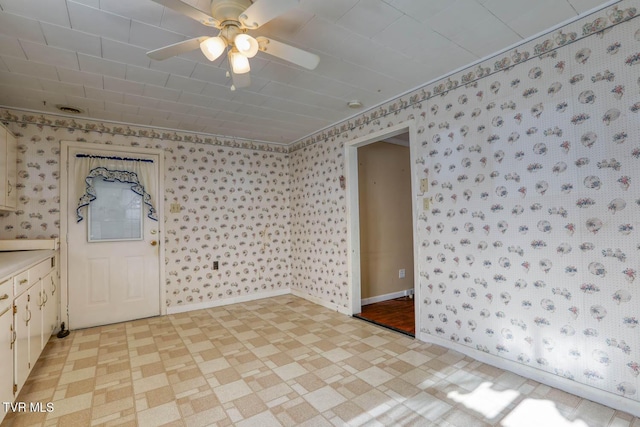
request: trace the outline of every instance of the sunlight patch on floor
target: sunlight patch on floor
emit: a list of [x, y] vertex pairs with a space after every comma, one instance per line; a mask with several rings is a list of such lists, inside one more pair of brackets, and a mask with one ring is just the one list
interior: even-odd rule
[[588, 427], [587, 423], [581, 420], [569, 421], [558, 410], [553, 401], [526, 398], [502, 420], [501, 425], [505, 427], [536, 427], [543, 426], [566, 427]]
[[499, 415], [502, 411], [518, 397], [520, 393], [514, 390], [496, 391], [491, 388], [493, 384], [490, 382], [484, 382], [477, 387], [474, 391], [466, 394], [455, 391], [448, 393], [447, 397], [481, 414], [488, 419], [492, 419]]

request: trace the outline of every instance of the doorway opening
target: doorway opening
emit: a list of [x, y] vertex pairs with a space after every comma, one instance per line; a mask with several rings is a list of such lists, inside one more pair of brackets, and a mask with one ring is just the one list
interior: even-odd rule
[[417, 315], [415, 293], [417, 277], [415, 270], [414, 256], [416, 250], [413, 238], [415, 234], [414, 208], [413, 167], [411, 144], [412, 124], [406, 124], [395, 129], [388, 129], [380, 135], [373, 134], [347, 145], [347, 160], [350, 244], [350, 278], [353, 316], [414, 337]]

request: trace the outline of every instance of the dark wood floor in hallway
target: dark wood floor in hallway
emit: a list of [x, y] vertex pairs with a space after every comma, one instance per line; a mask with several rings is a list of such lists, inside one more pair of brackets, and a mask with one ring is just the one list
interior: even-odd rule
[[380, 302], [362, 306], [362, 312], [354, 316], [362, 319], [403, 333], [411, 336], [415, 336], [415, 324], [414, 299], [409, 297], [403, 297], [395, 299]]

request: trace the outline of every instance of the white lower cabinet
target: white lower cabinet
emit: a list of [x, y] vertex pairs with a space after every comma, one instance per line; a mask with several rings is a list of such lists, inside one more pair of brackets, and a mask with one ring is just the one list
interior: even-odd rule
[[[10, 373], [9, 367], [13, 366], [13, 344], [14, 338], [12, 305], [8, 305], [0, 311], [0, 367], [3, 373], [0, 377], [0, 402], [8, 402], [13, 401], [14, 397], [13, 390], [13, 377]], [[0, 422], [4, 414], [4, 407], [0, 411]]]
[[[19, 394], [48, 341], [59, 325], [59, 296], [58, 273], [55, 255], [48, 258], [25, 270], [15, 272], [12, 277], [0, 283], [0, 402], [13, 402]], [[0, 423], [6, 414], [3, 406], [0, 410]]]
[[29, 351], [30, 345], [29, 341], [30, 335], [30, 325], [32, 316], [30, 296], [30, 292], [26, 291], [14, 300], [14, 326], [15, 332], [14, 355], [14, 389], [17, 397], [17, 392], [21, 390], [30, 372], [30, 362]]

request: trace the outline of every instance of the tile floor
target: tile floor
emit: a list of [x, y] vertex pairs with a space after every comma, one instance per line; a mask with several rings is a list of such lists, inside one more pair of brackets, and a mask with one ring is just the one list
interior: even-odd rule
[[398, 425], [463, 427], [497, 425], [509, 427], [534, 426], [591, 426], [640, 427], [639, 419], [487, 365], [438, 346], [421, 343], [401, 334], [339, 314], [296, 297], [287, 295], [253, 302], [76, 331], [64, 339], [51, 339], [17, 401], [53, 403], [53, 412], [8, 414], [1, 427], [36, 426], [281, 426], [335, 426], [350, 425], [385, 426]]

